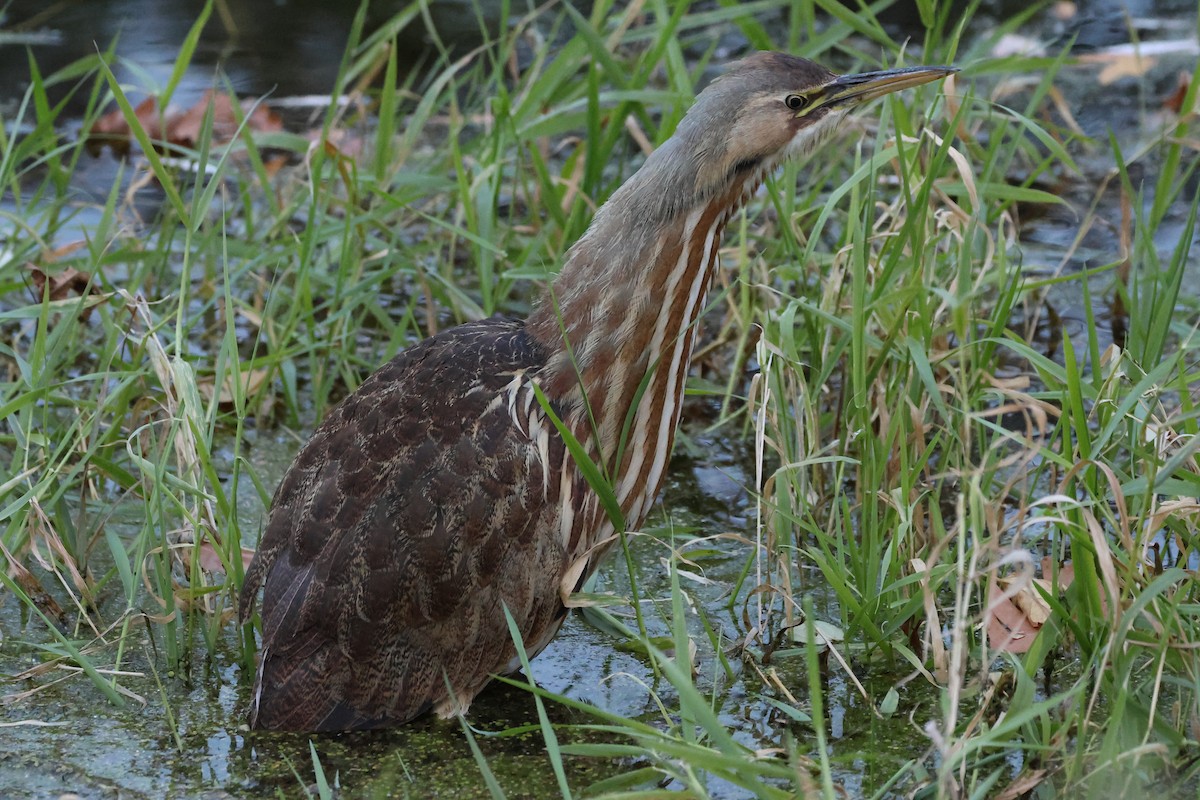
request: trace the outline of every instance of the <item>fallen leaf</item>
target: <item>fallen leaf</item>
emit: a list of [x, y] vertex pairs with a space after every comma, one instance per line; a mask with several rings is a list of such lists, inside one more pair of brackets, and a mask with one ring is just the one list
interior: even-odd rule
[[1097, 78], [1101, 85], [1108, 85], [1122, 78], [1142, 76], [1157, 64], [1160, 58], [1177, 56], [1194, 57], [1200, 54], [1200, 48], [1195, 39], [1180, 39], [1120, 44], [1087, 53], [1082, 53], [1077, 56], [1079, 63], [1095, 65], [1101, 68]]
[[56, 263], [68, 256], [73, 254], [83, 248], [87, 245], [87, 240], [83, 239], [79, 239], [44, 252], [42, 256], [43, 263]]
[[[1061, 596], [1074, 582], [1074, 567], [1072, 563], [1061, 564], [1055, 569], [1054, 561], [1048, 556], [1041, 561], [1041, 578], [1034, 578], [1017, 587], [1022, 578], [1002, 577], [996, 581], [995, 595], [991, 597], [984, 615], [984, 624], [987, 631], [989, 644], [993, 649], [1019, 654], [1027, 651], [1037, 633], [1049, 618], [1052, 610], [1044, 595]], [[1102, 593], [1100, 600], [1103, 608], [1108, 608]]]
[[1041, 574], [1046, 581], [1051, 581], [1056, 575], [1057, 579], [1056, 584], [1060, 594], [1070, 587], [1074, 579], [1074, 565], [1070, 562], [1058, 565], [1057, 570], [1057, 576], [1055, 572], [1053, 560], [1050, 556], [1045, 556], [1041, 563]]
[[[89, 149], [95, 156], [105, 144], [109, 145], [115, 154], [122, 155], [129, 153], [132, 137], [132, 129], [128, 120], [122, 110], [118, 108], [102, 116], [84, 135], [89, 144]], [[161, 139], [163, 130], [160, 124], [162, 121], [158, 112], [158, 105], [156, 97], [148, 97], [133, 109], [135, 118], [139, 126], [153, 138]]]
[[63, 609], [50, 594], [46, 592], [38, 578], [17, 559], [12, 554], [4, 545], [3, 540], [0, 540], [0, 553], [7, 563], [6, 573], [18, 584], [35, 606], [48, 616], [52, 617], [61, 627], [66, 625], [66, 615]]
[[[1058, 565], [1057, 574], [1057, 593], [1060, 597], [1074, 584], [1074, 563], [1069, 562]], [[1048, 586], [1053, 574], [1053, 562], [1048, 555], [1042, 562], [1042, 573]], [[1108, 614], [1109, 602], [1104, 592], [1100, 592], [1098, 597], [1102, 613]]]
[[900, 697], [897, 690], [894, 686], [889, 688], [878, 708], [880, 714], [885, 718], [890, 717], [897, 711]]
[[995, 800], [1019, 800], [1042, 783], [1047, 776], [1048, 771], [1044, 769], [1035, 769], [1023, 773], [1015, 780], [1000, 794], [996, 796]]
[[305, 138], [321, 147], [327, 156], [334, 158], [355, 159], [363, 155], [367, 146], [366, 140], [361, 136], [351, 131], [341, 128], [331, 128], [326, 136], [323, 129], [318, 128], [309, 131], [305, 134]]
[[[200, 545], [199, 554], [199, 561], [201, 568], [211, 573], [224, 573], [225, 569], [220, 556], [211, 542], [205, 541]], [[248, 569], [255, 554], [254, 549], [243, 547], [240, 548], [243, 570]]]
[[[212, 108], [212, 142], [224, 145], [232, 141], [238, 133], [239, 125], [238, 116], [234, 111], [233, 99], [226, 93], [218, 94], [209, 89], [200, 100], [185, 112], [170, 115], [166, 127], [166, 140], [172, 144], [185, 147], [194, 147], [201, 138], [205, 117]], [[256, 105], [251, 101], [244, 100], [239, 104], [245, 120], [244, 130], [256, 133], [278, 132], [282, 130], [281, 117], [262, 103]]]
[[[52, 274], [47, 272], [42, 268], [32, 263], [25, 265], [30, 272], [33, 287], [39, 299], [47, 297], [52, 301], [58, 301], [66, 299], [73, 294], [82, 296], [86, 292], [91, 278], [90, 274], [69, 267], [65, 269]], [[49, 287], [47, 292], [47, 283]]]
[[86, 240], [78, 240], [49, 250], [43, 251], [39, 259], [40, 263], [27, 262], [24, 267], [29, 270], [35, 301], [40, 301], [47, 297], [52, 302], [65, 300], [73, 295], [91, 297], [82, 304], [78, 317], [80, 321], [86, 322], [92, 311], [92, 307], [103, 300], [104, 294], [97, 286], [91, 283], [91, 274], [71, 267], [52, 270], [48, 267], [87, 246]]
[[[822, 620], [813, 620], [814, 643], [820, 648], [830, 644], [844, 642], [845, 635], [841, 628]], [[801, 644], [807, 644], [807, 626], [803, 623], [799, 623], [790, 627], [788, 632], [793, 642]]]
[[1176, 88], [1167, 96], [1163, 103], [1163, 107], [1175, 114], [1181, 114], [1190, 83], [1190, 79], [1189, 74], [1181, 71], [1178, 75]]
[[985, 614], [985, 624], [990, 648], [995, 650], [1017, 654], [1025, 653], [1030, 649], [1039, 629], [1012, 600], [1001, 595], [998, 599], [990, 599]]
[[1097, 78], [1100, 85], [1109, 85], [1124, 78], [1138, 78], [1143, 76], [1158, 63], [1153, 59], [1135, 53], [1113, 56], [1101, 70]]
[[[1052, 593], [1049, 581], [1035, 578], [1021, 586], [1011, 593], [1010, 599], [1035, 627], [1039, 627], [1044, 624], [1051, 614], [1051, 609], [1049, 604], [1038, 590], [1038, 585], [1048, 593]], [[1021, 579], [1004, 577], [998, 580], [999, 586], [1007, 591]]]
[[72, 268], [68, 268], [51, 273], [46, 268], [86, 246], [86, 240], [78, 240], [42, 253], [40, 259], [40, 265], [32, 262], [26, 264], [38, 299], [45, 297], [47, 284], [49, 284], [49, 300], [54, 301], [66, 299], [73, 293], [80, 295], [84, 294], [90, 281], [90, 274]]
[[[218, 393], [215, 390], [215, 376], [209, 375], [201, 376], [197, 381], [197, 388], [203, 398], [211, 401], [216, 394], [219, 405], [224, 406], [232, 406], [235, 398], [235, 374], [228, 371]], [[266, 382], [270, 372], [266, 369], [253, 369], [248, 371], [238, 373], [241, 379], [241, 389], [243, 397], [255, 396]]]
[[[134, 121], [156, 142], [163, 142], [181, 147], [194, 147], [200, 139], [205, 119], [211, 107], [212, 121], [212, 142], [221, 145], [230, 143], [239, 132], [239, 116], [234, 109], [235, 99], [228, 94], [208, 90], [198, 101], [185, 111], [169, 109], [160, 114], [157, 98], [151, 97], [144, 99], [134, 110]], [[131, 123], [119, 108], [102, 116], [86, 133], [86, 138], [95, 145], [91, 148], [94, 153], [105, 144], [111, 146], [115, 154], [124, 155], [129, 152], [134, 138]], [[264, 103], [245, 98], [238, 103], [245, 121], [242, 130], [254, 133], [272, 133], [283, 130], [281, 117]]]

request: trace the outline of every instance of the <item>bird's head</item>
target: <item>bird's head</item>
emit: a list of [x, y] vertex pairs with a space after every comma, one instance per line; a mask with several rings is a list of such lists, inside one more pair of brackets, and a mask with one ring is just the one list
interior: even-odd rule
[[937, 80], [957, 71], [945, 66], [902, 68], [841, 76], [811, 61], [783, 53], [759, 52], [737, 63], [700, 93], [675, 135], [688, 140], [699, 169], [697, 185], [716, 188], [727, 181], [765, 172], [785, 159], [804, 153], [826, 137], [849, 110], [885, 94]]
[[609, 199], [582, 240], [584, 251], [609, 261], [619, 261], [628, 253], [635, 261], [679, 216], [715, 202], [723, 208], [726, 216], [734, 213], [774, 166], [813, 147], [834, 129], [847, 111], [882, 95], [942, 78], [957, 70], [946, 66], [904, 68], [847, 75], [837, 74], [809, 60], [781, 53], [759, 52], [739, 61], [701, 92], [670, 138], [649, 156], [640, 170]]

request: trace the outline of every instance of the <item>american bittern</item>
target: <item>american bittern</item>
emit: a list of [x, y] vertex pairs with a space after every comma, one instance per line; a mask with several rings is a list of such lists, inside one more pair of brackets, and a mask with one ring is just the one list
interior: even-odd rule
[[563, 268], [545, 298], [527, 320], [487, 319], [454, 327], [410, 347], [372, 375], [325, 419], [287, 472], [274, 498], [268, 526], [241, 593], [241, 617], [246, 621], [262, 584], [262, 649], [251, 718], [254, 727], [311, 731], [357, 729], [403, 723], [431, 709], [443, 717], [462, 713], [494, 674], [511, 673], [518, 665], [503, 609], [511, 611], [529, 654], [541, 652], [564, 622], [566, 598], [591, 575], [613, 538], [614, 526], [573, 459], [533, 388], [608, 474], [628, 528], [641, 526], [659, 489], [671, 451], [699, 315], [716, 269], [723, 227], [778, 163], [813, 146], [853, 106], [890, 92], [943, 78], [952, 68], [924, 67], [839, 76], [811, 62], [784, 54], [760, 53], [744, 59], [702, 92], [675, 132], [599, 210], [584, 236], [568, 251]]

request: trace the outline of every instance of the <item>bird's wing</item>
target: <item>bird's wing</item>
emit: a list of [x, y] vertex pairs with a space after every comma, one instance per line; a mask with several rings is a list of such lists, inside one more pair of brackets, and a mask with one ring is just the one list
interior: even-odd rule
[[[488, 320], [451, 329], [408, 349], [373, 375], [328, 417], [297, 457], [278, 489], [259, 552], [247, 573], [240, 601], [245, 618], [262, 583], [263, 659], [257, 703], [259, 723], [269, 727], [341, 728], [405, 720], [434, 704], [448, 710], [456, 707], [444, 684], [448, 677], [495, 672], [511, 655], [502, 609], [507, 604], [525, 634], [536, 637], [559, 616], [557, 585], [565, 559], [560, 542], [536, 533], [557, 520], [559, 477], [564, 457], [561, 439], [534, 441], [513, 406], [523, 376], [540, 364], [541, 352], [516, 321]], [[459, 688], [468, 702], [481, 685]]]

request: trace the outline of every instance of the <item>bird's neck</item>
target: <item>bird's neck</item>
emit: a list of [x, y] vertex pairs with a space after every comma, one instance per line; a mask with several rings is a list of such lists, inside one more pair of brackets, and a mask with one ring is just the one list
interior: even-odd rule
[[667, 198], [680, 198], [679, 187], [640, 173], [629, 180], [598, 213], [586, 234], [568, 251], [563, 269], [544, 300], [527, 321], [527, 329], [552, 354], [538, 376], [544, 392], [574, 416], [576, 433], [604, 464], [629, 523], [639, 524], [661, 483], [679, 417], [683, 389], [696, 336], [696, 321], [704, 308], [715, 271], [723, 227], [762, 179], [756, 168], [714, 190], [681, 195], [690, 200], [671, 207]]

